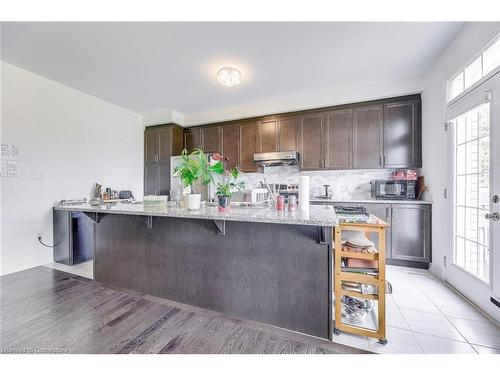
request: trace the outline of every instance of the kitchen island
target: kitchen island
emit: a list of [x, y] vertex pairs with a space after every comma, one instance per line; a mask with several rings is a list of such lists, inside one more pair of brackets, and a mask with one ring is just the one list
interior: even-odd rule
[[331, 338], [332, 330], [332, 230], [339, 222], [332, 207], [312, 207], [307, 211], [277, 211], [267, 208], [232, 208], [228, 213], [219, 213], [216, 207], [207, 207], [194, 211], [172, 206], [158, 208], [132, 204], [98, 205], [54, 206], [54, 219], [69, 212], [82, 212], [92, 220], [94, 227], [94, 279], [102, 283], [225, 313], [233, 317], [261, 322], [324, 338]]

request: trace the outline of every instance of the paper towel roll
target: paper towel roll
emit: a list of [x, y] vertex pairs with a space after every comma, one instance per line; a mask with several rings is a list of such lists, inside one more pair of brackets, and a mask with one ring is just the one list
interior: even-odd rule
[[309, 176], [300, 176], [299, 179], [299, 209], [302, 210], [309, 210], [310, 188]]

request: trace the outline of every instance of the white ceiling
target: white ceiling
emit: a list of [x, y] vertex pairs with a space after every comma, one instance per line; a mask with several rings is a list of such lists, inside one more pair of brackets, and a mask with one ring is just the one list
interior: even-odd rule
[[[463, 26], [461, 23], [245, 23], [2, 23], [1, 46], [1, 58], [5, 61], [139, 113], [171, 109], [184, 114], [189, 114], [245, 105], [271, 98], [367, 81], [402, 80], [422, 75]], [[244, 83], [237, 87], [229, 88], [218, 85], [214, 73], [224, 65], [236, 66], [244, 73]]]

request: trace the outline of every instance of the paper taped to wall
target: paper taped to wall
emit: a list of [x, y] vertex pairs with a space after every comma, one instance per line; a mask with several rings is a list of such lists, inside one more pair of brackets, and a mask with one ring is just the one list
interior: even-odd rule
[[3, 160], [1, 161], [2, 165], [1, 172], [1, 177], [17, 177], [18, 175], [18, 162], [14, 160]]
[[1, 159], [4, 160], [17, 161], [19, 157], [19, 145], [1, 143]]

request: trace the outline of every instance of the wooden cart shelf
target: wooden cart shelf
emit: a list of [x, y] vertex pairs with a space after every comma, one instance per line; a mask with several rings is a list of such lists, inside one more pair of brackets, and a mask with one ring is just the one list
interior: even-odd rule
[[378, 258], [378, 253], [364, 253], [358, 252], [360, 253], [354, 252], [340, 251], [340, 256], [343, 258], [352, 258], [370, 260], [377, 260]]
[[341, 295], [346, 295], [352, 297], [366, 299], [374, 300], [378, 300], [378, 295], [372, 294], [363, 294], [359, 292], [343, 289], [342, 289], [341, 293], [343, 294]]
[[[371, 215], [367, 223], [342, 223], [334, 228], [334, 296], [337, 300], [334, 311], [335, 323], [334, 334], [340, 334], [341, 331], [376, 338], [383, 344], [387, 343], [386, 334], [386, 320], [385, 285], [386, 229], [390, 226], [387, 223], [372, 215]], [[341, 305], [340, 300], [343, 295], [363, 299], [367, 299], [377, 301], [378, 305], [378, 319], [377, 330], [356, 326], [352, 324], [342, 323]], [[376, 233], [378, 240], [377, 253], [361, 253], [345, 251], [342, 250], [342, 231], [354, 231], [363, 232], [369, 238]], [[378, 276], [359, 273], [342, 271], [341, 258], [351, 258], [377, 261], [377, 266]], [[342, 288], [342, 281], [354, 282], [375, 285], [378, 289], [378, 294], [364, 294]]]

